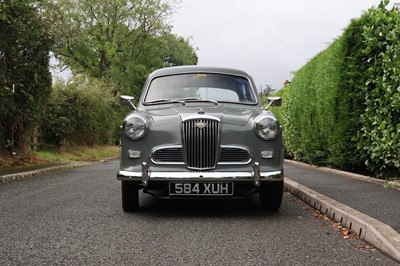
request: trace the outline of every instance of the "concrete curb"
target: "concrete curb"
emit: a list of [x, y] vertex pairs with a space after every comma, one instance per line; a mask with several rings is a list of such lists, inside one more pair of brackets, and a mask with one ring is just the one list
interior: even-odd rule
[[0, 176], [0, 184], [5, 183], [11, 182], [16, 180], [20, 180], [31, 177], [39, 175], [44, 174], [55, 172], [62, 171], [74, 168], [91, 165], [93, 163], [80, 162], [78, 163], [72, 163], [64, 165], [49, 167], [41, 169], [13, 174], [4, 175]]
[[336, 222], [340, 223], [354, 233], [358, 235], [358, 237], [373, 245], [379, 250], [393, 259], [400, 264], [400, 234], [388, 225], [347, 206], [343, 204], [295, 182], [285, 177], [285, 188], [292, 194], [299, 198], [312, 207], [327, 215], [331, 219]]
[[36, 170], [23, 172], [14, 174], [2, 175], [0, 177], [0, 184], [23, 179], [39, 175], [44, 174], [61, 171], [81, 167], [88, 166], [96, 164], [110, 161], [115, 160], [119, 158], [119, 155], [116, 156], [104, 159], [99, 161], [91, 162], [76, 162], [63, 165], [44, 168]]

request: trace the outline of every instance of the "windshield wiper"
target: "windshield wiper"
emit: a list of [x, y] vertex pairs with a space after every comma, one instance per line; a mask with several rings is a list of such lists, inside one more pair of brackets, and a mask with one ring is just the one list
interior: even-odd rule
[[182, 103], [184, 106], [186, 103], [186, 101], [207, 102], [213, 103], [216, 105], [218, 105], [218, 101], [214, 100], [210, 100], [193, 97], [185, 97], [187, 98], [169, 99], [157, 99], [145, 102], [149, 104], [158, 103]]
[[182, 100], [176, 99], [154, 99], [156, 100], [147, 101], [146, 103], [152, 104], [153, 103], [180, 103], [184, 104], [186, 103]]
[[215, 103], [213, 104], [218, 105], [218, 101], [214, 100], [203, 99], [194, 97], [188, 97], [184, 98], [176, 99], [176, 101], [185, 101], [183, 102], [190, 101], [202, 102], [206, 102]]

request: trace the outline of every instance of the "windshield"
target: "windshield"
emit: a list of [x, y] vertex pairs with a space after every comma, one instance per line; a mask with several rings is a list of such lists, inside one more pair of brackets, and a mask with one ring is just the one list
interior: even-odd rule
[[219, 74], [204, 74], [194, 73], [192, 74], [183, 74], [159, 77], [152, 80], [148, 90], [144, 102], [149, 103], [172, 102], [177, 100], [200, 101], [227, 102], [255, 104], [257, 101], [248, 79], [243, 77]]

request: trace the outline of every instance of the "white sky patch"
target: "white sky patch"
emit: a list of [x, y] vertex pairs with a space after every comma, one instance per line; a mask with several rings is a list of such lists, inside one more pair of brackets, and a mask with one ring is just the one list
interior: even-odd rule
[[[379, 4], [380, 0], [305, 0], [301, 1], [289, 0], [274, 1], [270, 0], [182, 0], [181, 7], [171, 20], [174, 33], [184, 37], [192, 37], [192, 45], [198, 48], [199, 65], [206, 66], [217, 66], [238, 68], [244, 70], [254, 77], [255, 81], [258, 86], [272, 85], [275, 90], [282, 88], [284, 81], [292, 78], [291, 72], [299, 69], [309, 60], [326, 48], [335, 38], [339, 37], [353, 18], [358, 18], [371, 7]], [[392, 1], [392, 4], [399, 1]]]

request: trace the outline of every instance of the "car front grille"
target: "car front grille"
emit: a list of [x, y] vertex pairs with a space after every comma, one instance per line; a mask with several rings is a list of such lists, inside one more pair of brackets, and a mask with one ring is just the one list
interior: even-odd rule
[[161, 163], [182, 163], [183, 161], [182, 147], [166, 147], [156, 150], [153, 154], [153, 158], [156, 162]]
[[202, 170], [215, 168], [217, 163], [217, 154], [219, 150], [219, 121], [210, 119], [191, 119], [183, 122], [182, 126], [183, 146], [183, 152], [185, 161], [188, 168], [191, 169]]
[[246, 150], [242, 148], [232, 147], [222, 147], [221, 150], [220, 154], [219, 163], [247, 163], [251, 160], [251, 156], [249, 152]]
[[[246, 149], [237, 147], [220, 147], [220, 154], [218, 164], [244, 164], [249, 163], [251, 159], [251, 155]], [[183, 149], [180, 147], [165, 147], [154, 151], [153, 156], [153, 161], [157, 164], [165, 164], [184, 163], [183, 156]]]

